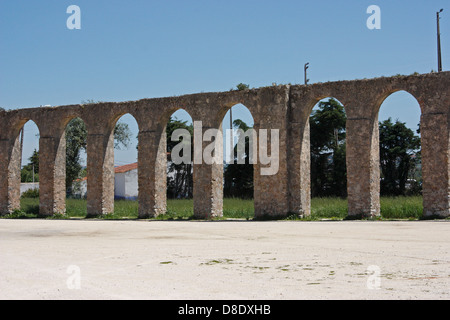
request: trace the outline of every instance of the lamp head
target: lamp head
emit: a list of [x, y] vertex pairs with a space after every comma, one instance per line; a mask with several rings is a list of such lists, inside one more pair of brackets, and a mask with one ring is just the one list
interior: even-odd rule
[[439, 13], [443, 12], [444, 9], [440, 9]]

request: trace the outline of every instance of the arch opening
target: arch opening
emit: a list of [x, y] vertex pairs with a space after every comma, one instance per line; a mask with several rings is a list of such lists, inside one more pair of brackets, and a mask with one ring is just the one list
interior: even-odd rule
[[17, 179], [20, 184], [19, 188], [20, 206], [20, 210], [28, 214], [34, 214], [39, 215], [39, 148], [40, 132], [38, 127], [33, 120], [27, 120], [20, 129], [17, 140], [18, 144], [19, 156], [18, 164], [20, 170]]
[[244, 104], [237, 104], [229, 108], [222, 120], [224, 165], [223, 168], [223, 216], [226, 218], [242, 218], [251, 219], [254, 215], [254, 187], [255, 183], [254, 170], [254, 161], [258, 159], [255, 149], [257, 141], [253, 138], [257, 136], [254, 131], [254, 119], [249, 109]]
[[189, 113], [183, 109], [178, 109], [171, 114], [166, 124], [164, 138], [166, 139], [165, 143], [166, 161], [166, 188], [167, 206], [166, 213], [164, 218], [171, 219], [186, 219], [191, 218], [194, 214], [194, 207], [193, 196], [194, 180], [193, 176], [194, 172], [193, 157], [194, 129], [193, 120]]
[[114, 215], [123, 218], [131, 218], [133, 219], [138, 217], [139, 192], [138, 179], [138, 171], [139, 127], [137, 122], [133, 115], [127, 113], [121, 115], [114, 121], [112, 133], [113, 135], [113, 163], [114, 169], [113, 173], [114, 179], [114, 187], [108, 192], [113, 192], [114, 206]]
[[332, 97], [320, 99], [312, 109], [309, 119], [310, 137], [310, 173], [311, 207], [311, 214], [320, 218], [344, 218], [348, 215], [347, 192], [346, 142], [346, 134], [347, 118], [344, 105], [338, 100]]
[[380, 172], [380, 214], [386, 218], [420, 218], [423, 213], [422, 184], [421, 141], [420, 127], [421, 109], [420, 105], [415, 97], [406, 91], [400, 90], [389, 95], [380, 106], [377, 119], [378, 125], [379, 158]]
[[66, 175], [65, 179], [66, 183], [66, 215], [73, 217], [85, 217], [87, 214], [87, 204], [86, 200], [87, 196], [87, 156], [86, 152], [87, 142], [87, 129], [84, 121], [81, 118], [77, 117], [70, 120], [65, 127], [66, 157], [65, 169]]

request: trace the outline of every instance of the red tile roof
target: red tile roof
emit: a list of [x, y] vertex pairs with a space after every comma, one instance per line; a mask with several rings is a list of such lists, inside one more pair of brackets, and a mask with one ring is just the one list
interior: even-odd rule
[[115, 168], [115, 173], [124, 173], [129, 171], [134, 170], [138, 168], [138, 164], [137, 162], [135, 163], [126, 165], [118, 167]]
[[[115, 173], [125, 173], [138, 168], [138, 163], [135, 163], [126, 165], [123, 166], [115, 167]], [[75, 181], [79, 182], [87, 180], [87, 177], [83, 177], [85, 178], [77, 179]]]

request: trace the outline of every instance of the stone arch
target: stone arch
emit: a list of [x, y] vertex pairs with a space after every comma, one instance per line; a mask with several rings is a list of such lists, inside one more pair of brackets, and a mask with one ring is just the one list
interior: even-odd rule
[[398, 88], [387, 90], [381, 93], [377, 98], [375, 102], [374, 115], [378, 115], [380, 111], [381, 106], [385, 103], [386, 100], [397, 93], [406, 93], [412, 97], [416, 100], [419, 106], [421, 114], [423, 113], [424, 109], [423, 103], [420, 102], [420, 98], [415, 95], [414, 91], [409, 88], [404, 88], [398, 87]]
[[[450, 201], [448, 196], [450, 181], [450, 156], [449, 152], [450, 140], [450, 118], [448, 109], [449, 101], [448, 91], [443, 90], [439, 91], [439, 86], [425, 89], [420, 82], [416, 83], [412, 82], [409, 86], [399, 85], [383, 92], [379, 97], [375, 106], [373, 119], [374, 123], [378, 123], [378, 112], [385, 99], [395, 92], [404, 91], [413, 97], [420, 106], [421, 116], [420, 120], [421, 140], [422, 175], [423, 213], [424, 218], [436, 216], [445, 217], [449, 215], [450, 209]], [[378, 131], [373, 134], [374, 145], [378, 151], [379, 142]], [[378, 164], [379, 160], [378, 153], [372, 157]], [[379, 184], [376, 190], [380, 190]]]
[[[223, 172], [224, 194], [223, 192], [224, 197], [240, 197], [243, 199], [252, 201], [252, 207], [254, 206], [255, 199], [254, 194], [255, 177], [258, 173], [253, 162], [258, 160], [258, 147], [257, 132], [255, 129], [255, 121], [252, 113], [250, 109], [241, 102], [229, 107], [223, 117], [221, 125], [221, 129], [223, 133], [223, 151], [225, 164]], [[236, 195], [232, 191], [233, 188], [230, 182], [226, 180], [226, 170], [231, 168], [228, 166], [247, 166], [247, 171], [242, 172], [244, 175], [249, 174], [252, 182], [252, 190], [244, 189]], [[232, 114], [233, 125], [235, 120], [241, 120], [246, 125], [250, 127], [251, 132], [246, 132], [251, 136], [244, 136], [244, 139], [249, 139], [249, 150], [252, 154], [252, 163], [250, 160], [242, 159], [242, 152], [246, 151], [242, 148], [238, 149], [237, 144], [239, 137], [232, 133], [233, 140], [231, 140], [230, 131], [230, 110]], [[247, 212], [249, 218], [250, 214], [254, 215], [254, 207], [251, 212]], [[224, 200], [224, 211], [227, 211], [226, 203]], [[236, 163], [235, 159], [240, 162], [245, 161], [245, 163]], [[248, 157], [251, 155], [245, 155]]]
[[138, 171], [139, 189], [139, 218], [145, 218], [154, 217], [166, 213], [167, 209], [167, 137], [166, 130], [167, 124], [174, 113], [179, 110], [183, 110], [192, 118], [191, 112], [185, 105], [176, 103], [162, 103], [154, 106], [155, 114], [157, 121], [146, 129], [140, 129], [139, 136], [139, 141], [140, 145], [138, 155], [138, 167], [143, 169]]
[[87, 180], [88, 190], [87, 194], [88, 204], [88, 218], [102, 214], [110, 214], [114, 213], [115, 170], [114, 153], [115, 148], [114, 131], [117, 123], [119, 119], [128, 114], [133, 118], [139, 128], [139, 122], [132, 108], [127, 104], [100, 103], [91, 107], [98, 108], [98, 112], [102, 114], [97, 121], [90, 121], [86, 124], [88, 133], [87, 146], [87, 155], [88, 169]]
[[[384, 98], [382, 103], [378, 108], [378, 113], [375, 118], [377, 127], [379, 128], [379, 123], [384, 120], [391, 119], [394, 124], [398, 120], [404, 123], [406, 119], [405, 114], [409, 114], [412, 115], [418, 111], [417, 116], [411, 116], [410, 123], [406, 122], [406, 126], [414, 132], [415, 135], [419, 123], [422, 111], [421, 105], [415, 96], [405, 90], [392, 90], [394, 91]], [[379, 131], [373, 134], [378, 136], [378, 144], [379, 146], [376, 151], [380, 152], [377, 158], [380, 160], [380, 196], [386, 193], [386, 184], [383, 184], [383, 164], [381, 160], [380, 140], [380, 136]], [[393, 192], [397, 192], [403, 186], [398, 185], [399, 189], [395, 186], [390, 186], [388, 195], [402, 195], [400, 194], [390, 194]], [[421, 169], [415, 169], [415, 173], [419, 173], [419, 177], [421, 177]], [[395, 99], [402, 98], [402, 100], [409, 99], [407, 103]], [[400, 113], [401, 115], [393, 117], [394, 113]], [[380, 120], [380, 116], [384, 113], [384, 116]], [[416, 176], [412, 177], [408, 177], [416, 180]], [[415, 191], [410, 188], [409, 192]], [[400, 111], [400, 107], [405, 108]], [[391, 106], [390, 110], [386, 109]], [[381, 206], [381, 214], [383, 214]], [[404, 192], [408, 191], [406, 188]], [[415, 123], [412, 123], [413, 119]], [[420, 211], [419, 215], [422, 215]], [[396, 105], [393, 104], [395, 101]]]
[[[7, 211], [10, 212], [20, 208], [20, 201], [21, 193], [20, 189], [21, 185], [21, 173], [22, 165], [25, 160], [21, 140], [23, 137], [21, 133], [27, 124], [31, 122], [37, 128], [39, 136], [38, 140], [40, 150], [40, 146], [41, 138], [40, 140], [41, 131], [38, 120], [32, 117], [25, 117], [23, 118], [19, 116], [16, 120], [11, 122], [10, 131], [10, 141], [12, 142], [9, 153], [9, 161], [7, 162], [8, 172], [7, 182], [8, 190], [8, 206]], [[40, 192], [40, 200], [39, 202], [41, 205], [43, 192]]]
[[[216, 161], [211, 164], [204, 163], [203, 158], [201, 163], [194, 162], [194, 216], [202, 219], [223, 216], [223, 161], [217, 161], [223, 158], [223, 139], [216, 139], [202, 142], [202, 150], [209, 147], [213, 142], [216, 153]], [[210, 129], [217, 130], [218, 134], [222, 135], [222, 122], [225, 115], [231, 107], [237, 104], [243, 104], [251, 113], [255, 123], [255, 128], [258, 124], [258, 112], [261, 106], [255, 100], [257, 96], [255, 90], [247, 90], [243, 91], [232, 91], [224, 93], [214, 94], [207, 94], [201, 99], [197, 99], [190, 107], [192, 111], [192, 115], [195, 125], [197, 121], [202, 121], [202, 128], [201, 133], [198, 127], [195, 132], [202, 136]], [[262, 208], [268, 208], [268, 206], [261, 205]]]
[[[138, 159], [138, 144], [136, 144], [136, 138], [138, 141], [139, 124], [135, 116], [129, 112], [128, 108], [119, 108], [120, 112], [114, 114], [110, 127], [112, 138], [108, 138], [107, 150], [111, 155], [112, 159], [104, 163], [109, 167], [105, 170], [111, 170], [110, 166], [112, 161], [112, 173], [113, 187], [106, 190], [112, 194], [108, 195], [108, 199], [113, 199], [114, 203], [114, 212], [119, 214], [121, 213], [116, 206], [116, 200], [139, 200], [139, 195], [138, 180], [139, 168], [137, 167]], [[130, 134], [127, 141], [116, 140], [116, 128], [129, 130], [129, 132], [124, 132]], [[127, 214], [135, 213], [137, 217], [138, 209], [136, 206], [136, 212], [127, 212]], [[132, 206], [126, 206], [129, 208]]]
[[97, 103], [88, 105], [83, 107], [81, 114], [87, 129], [87, 217], [95, 217], [100, 215], [111, 214], [114, 212], [114, 127], [117, 120], [128, 111], [121, 104], [107, 103]]

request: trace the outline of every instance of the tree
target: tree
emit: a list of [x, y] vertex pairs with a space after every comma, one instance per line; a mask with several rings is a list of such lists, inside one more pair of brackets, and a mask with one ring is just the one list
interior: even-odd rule
[[80, 160], [80, 154], [81, 150], [86, 150], [87, 140], [87, 131], [84, 122], [79, 118], [75, 118], [67, 125], [66, 130], [66, 187], [71, 190], [73, 181], [83, 177], [81, 176], [82, 166]]
[[[249, 155], [250, 141], [246, 136], [245, 141], [245, 147], [244, 164], [237, 164], [238, 159], [237, 144], [234, 148], [234, 162], [231, 164], [227, 164], [224, 169], [224, 197], [233, 197], [247, 199], [252, 199], [254, 187], [253, 182], [253, 163], [251, 165]], [[242, 130], [244, 133], [251, 128], [243, 120], [238, 119], [233, 121], [233, 127]]]
[[39, 182], [39, 152], [35, 149], [29, 159], [29, 163], [21, 169], [21, 182], [29, 183], [30, 182]]
[[[186, 129], [190, 134], [190, 145], [193, 146], [193, 124], [188, 125], [186, 121], [182, 121], [175, 118], [171, 118], [168, 123], [166, 128], [167, 144], [167, 151], [169, 159], [167, 182], [167, 194], [168, 198], [192, 198], [193, 194], [193, 168], [192, 163], [187, 163], [175, 164], [172, 160], [170, 155], [173, 149], [181, 141], [172, 141], [171, 137], [174, 131], [178, 129]], [[191, 151], [190, 159], [193, 159], [193, 148], [191, 147]]]
[[248, 84], [240, 83], [236, 86], [236, 89], [239, 91], [247, 90], [251, 87]]
[[336, 196], [345, 197], [347, 193], [346, 186], [346, 145], [345, 141], [346, 137], [346, 116], [344, 108], [339, 102], [331, 98], [327, 101], [321, 101], [318, 106], [318, 109], [314, 111], [310, 117], [310, 134], [311, 138], [310, 142], [311, 154], [311, 190], [312, 196], [322, 197], [323, 196]]
[[407, 191], [407, 184], [409, 178], [413, 179], [415, 174], [416, 167], [420, 160], [420, 138], [414, 134], [412, 130], [406, 127], [406, 124], [397, 120], [393, 124], [391, 117], [389, 119], [379, 123], [380, 158], [381, 172], [382, 177], [380, 185], [382, 195], [397, 196], [402, 195], [406, 195]]

